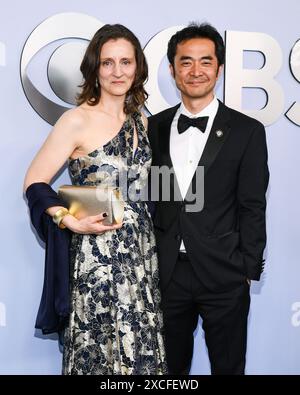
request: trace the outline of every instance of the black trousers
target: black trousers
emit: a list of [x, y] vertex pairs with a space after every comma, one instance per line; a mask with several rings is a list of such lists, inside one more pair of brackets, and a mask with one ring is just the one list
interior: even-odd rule
[[203, 321], [203, 328], [210, 361], [212, 374], [219, 375], [244, 375], [247, 337], [247, 320], [250, 303], [249, 286], [246, 280], [238, 287], [225, 293], [213, 293], [206, 289], [196, 276], [189, 259], [185, 258], [186, 254], [180, 254], [170, 282], [167, 288], [162, 294], [162, 306], [165, 324], [165, 334], [167, 361], [170, 374], [188, 374], [193, 356], [194, 340], [193, 334], [197, 326], [199, 314]]

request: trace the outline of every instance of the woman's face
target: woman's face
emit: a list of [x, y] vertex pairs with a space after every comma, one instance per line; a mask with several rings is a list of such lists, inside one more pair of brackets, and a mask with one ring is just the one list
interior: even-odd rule
[[114, 96], [125, 96], [131, 87], [135, 78], [136, 70], [136, 66], [135, 51], [133, 45], [125, 39], [121, 38], [119, 39], [107, 41], [102, 47], [100, 55], [100, 64], [98, 77], [101, 88], [101, 96], [106, 94]]

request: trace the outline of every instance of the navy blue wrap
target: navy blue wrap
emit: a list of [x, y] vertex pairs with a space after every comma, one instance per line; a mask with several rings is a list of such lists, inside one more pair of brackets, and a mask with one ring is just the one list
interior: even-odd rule
[[69, 314], [69, 249], [71, 236], [71, 232], [67, 229], [60, 230], [57, 225], [53, 223], [52, 219], [49, 215], [45, 213], [46, 209], [53, 206], [61, 206], [66, 207], [60, 199], [55, 191], [47, 183], [39, 182], [30, 185], [26, 191], [26, 195], [30, 212], [31, 221], [39, 236], [46, 246], [44, 280], [42, 295], [36, 321], [35, 327], [42, 330], [43, 334], [47, 334], [61, 331], [67, 323]]

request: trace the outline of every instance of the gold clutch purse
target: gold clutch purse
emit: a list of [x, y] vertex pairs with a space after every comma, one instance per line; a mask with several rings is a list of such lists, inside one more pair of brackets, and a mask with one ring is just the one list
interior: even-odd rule
[[105, 212], [107, 213], [107, 216], [102, 223], [108, 225], [114, 224], [118, 224], [123, 221], [124, 211], [124, 202], [118, 188], [107, 186], [83, 186], [63, 185], [58, 188], [58, 195], [68, 207], [70, 214], [79, 219], [92, 215], [96, 215]]

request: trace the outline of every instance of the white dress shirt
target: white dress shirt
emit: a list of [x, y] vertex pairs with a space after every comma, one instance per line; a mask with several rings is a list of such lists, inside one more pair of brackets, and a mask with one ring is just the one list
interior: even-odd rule
[[[185, 197], [201, 157], [209, 135], [215, 117], [219, 106], [219, 102], [215, 96], [211, 103], [205, 108], [197, 114], [191, 114], [185, 107], [182, 102], [176, 113], [171, 125], [170, 144], [170, 155], [178, 183], [182, 198]], [[177, 127], [178, 119], [181, 114], [185, 115], [192, 118], [207, 116], [209, 117], [207, 125], [204, 133], [197, 128], [192, 126], [179, 135]], [[181, 251], [185, 251], [184, 245], [182, 241], [180, 249]]]

